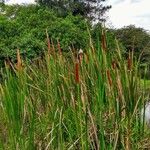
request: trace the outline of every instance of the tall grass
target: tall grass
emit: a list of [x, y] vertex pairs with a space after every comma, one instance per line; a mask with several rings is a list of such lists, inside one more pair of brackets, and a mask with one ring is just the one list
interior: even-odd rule
[[[81, 149], [85, 150], [92, 149], [140, 149], [149, 148], [150, 144], [149, 139], [149, 131], [144, 127], [144, 123], [141, 122], [140, 111], [145, 102], [145, 96], [140, 87], [140, 83], [138, 62], [134, 61], [132, 52], [130, 52], [127, 60], [122, 56], [121, 51], [117, 42], [115, 51], [111, 52], [107, 50], [106, 37], [103, 32], [102, 37], [102, 41], [97, 50], [95, 49], [90, 39], [90, 46], [83, 55], [83, 58], [79, 60], [73, 52], [70, 52], [70, 60], [61, 52], [59, 41], [56, 49], [47, 36], [48, 44], [48, 52], [46, 52], [44, 58], [30, 64], [23, 63], [18, 50], [17, 57], [18, 62], [16, 66], [10, 64], [2, 71], [3, 81], [0, 87], [0, 149], [17, 149], [22, 150], [31, 149], [43, 149], [47, 150], [56, 149], [64, 150]], [[58, 49], [59, 53], [56, 52]]]

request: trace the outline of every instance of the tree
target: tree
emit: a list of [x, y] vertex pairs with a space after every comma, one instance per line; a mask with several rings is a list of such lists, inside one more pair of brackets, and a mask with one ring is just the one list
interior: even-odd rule
[[101, 3], [107, 1], [105, 0], [56, 0], [36, 0], [37, 3], [43, 6], [46, 6], [59, 11], [61, 10], [61, 14], [63, 11], [63, 15], [64, 13], [66, 14], [70, 12], [75, 16], [78, 15], [80, 15], [91, 20], [105, 21], [104, 14], [112, 7], [110, 6], [105, 6]]
[[5, 4], [5, 1], [4, 0], [0, 0], [0, 13], [2, 11]]
[[135, 56], [138, 58], [142, 51], [143, 53], [143, 55], [142, 60], [144, 61], [146, 59], [147, 55], [144, 55], [150, 53], [150, 35], [147, 31], [142, 28], [138, 28], [133, 25], [129, 25], [131, 26], [127, 26], [117, 30], [115, 30], [115, 34], [116, 36], [119, 40], [125, 47], [127, 51], [127, 52], [133, 50], [134, 50]]
[[91, 20], [96, 20], [103, 21], [105, 20], [104, 16], [105, 12], [111, 8], [111, 6], [105, 6], [101, 3], [107, 0], [75, 0], [71, 2], [70, 3], [70, 8], [73, 15], [82, 15], [82, 16]]
[[4, 0], [0, 0], [0, 4], [4, 4], [6, 2]]
[[[52, 39], [55, 45], [59, 44], [56, 42], [59, 41], [62, 50], [66, 51], [71, 50], [68, 48], [72, 46], [76, 48], [76, 49], [81, 48], [85, 48], [88, 40], [87, 25], [85, 21], [81, 16], [75, 16], [71, 15], [71, 14], [64, 18], [57, 16], [55, 12], [49, 9], [36, 5], [24, 5], [18, 6], [20, 5], [9, 6], [5, 5], [5, 13], [1, 14], [0, 12], [0, 63], [3, 63], [5, 59], [10, 58], [14, 62], [16, 58], [16, 50], [19, 49], [22, 56], [26, 59], [30, 59], [35, 58], [43, 54], [46, 49], [47, 51], [46, 29], [49, 35], [50, 39]], [[57, 45], [56, 47], [57, 50]]]
[[126, 49], [127, 54], [128, 56], [128, 52], [133, 50], [134, 52], [134, 57], [138, 60], [140, 55], [141, 57], [140, 61], [141, 65], [141, 75], [144, 76], [145, 76], [144, 71], [145, 66], [148, 67], [147, 73], [146, 74], [146, 78], [149, 78], [150, 80], [150, 35], [147, 31], [142, 28], [138, 28], [133, 25], [129, 25], [131, 26], [124, 27], [120, 29], [114, 31], [116, 36], [119, 40], [124, 46]]

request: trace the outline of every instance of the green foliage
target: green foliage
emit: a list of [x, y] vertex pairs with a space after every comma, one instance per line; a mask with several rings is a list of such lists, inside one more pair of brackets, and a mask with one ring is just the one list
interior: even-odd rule
[[[116, 36], [124, 46], [126, 50], [126, 57], [128, 53], [128, 52], [133, 50], [134, 51], [134, 55], [135, 59], [139, 59], [139, 57], [140, 57], [141, 69], [141, 74], [143, 78], [146, 77], [148, 79], [150, 79], [150, 34], [145, 30], [141, 28], [138, 28], [132, 25], [125, 27], [114, 31]], [[145, 69], [147, 69], [146, 73], [145, 70]]]
[[115, 34], [116, 36], [125, 47], [127, 51], [127, 52], [133, 50], [134, 50], [134, 55], [135, 53], [136, 57], [139, 57], [140, 53], [144, 52], [143, 58], [142, 58], [143, 60], [146, 59], [146, 55], [144, 55], [149, 53], [150, 56], [150, 36], [144, 29], [135, 27], [136, 26], [131, 25], [117, 30], [116, 29]]
[[88, 36], [87, 31], [87, 27], [86, 23], [82, 17], [78, 16], [75, 17], [71, 15], [69, 15], [64, 18], [60, 17], [55, 13], [51, 10], [35, 5], [31, 5], [23, 6], [16, 5], [14, 6], [5, 6], [4, 11], [5, 13], [0, 14], [0, 54], [1, 52], [0, 59], [2, 62], [7, 57], [13, 60], [17, 59], [16, 58], [16, 49], [20, 49], [22, 55], [27, 58], [31, 58], [36, 57], [44, 53], [44, 50], [47, 50], [46, 31], [47, 28], [50, 37], [56, 44], [58, 39], [59, 40], [61, 45], [61, 48], [66, 51], [67, 50], [68, 51], [69, 50], [69, 46], [73, 46], [77, 48], [85, 48], [87, 43]]
[[88, 18], [90, 20], [94, 20], [103, 21], [107, 18], [104, 17], [104, 14], [112, 7], [110, 6], [105, 6], [104, 7], [103, 2], [107, 1], [105, 0], [62, 0], [64, 1], [60, 0], [35, 0], [39, 5], [48, 7], [56, 11], [57, 11], [57, 13], [65, 15], [69, 13], [70, 13], [74, 16], [79, 15], [83, 16], [84, 18]]
[[48, 30], [49, 34], [52, 39], [58, 39], [60, 40], [60, 44], [63, 50], [68, 50], [68, 45], [73, 46], [76, 48], [85, 48], [86, 46], [85, 42], [86, 43], [88, 43], [88, 36], [86, 23], [84, 22], [82, 17], [78, 17], [78, 16], [75, 17], [71, 15], [68, 15], [65, 19], [59, 18], [51, 28], [48, 28]]
[[4, 5], [5, 0], [0, 0], [0, 5]]

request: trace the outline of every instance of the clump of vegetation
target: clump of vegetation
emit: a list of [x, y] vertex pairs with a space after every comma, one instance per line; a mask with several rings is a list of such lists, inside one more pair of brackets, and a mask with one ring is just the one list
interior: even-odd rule
[[92, 25], [92, 21], [96, 19], [100, 21], [105, 20], [104, 14], [110, 9], [110, 6], [104, 6], [103, 3], [106, 0], [98, 1], [86, 1], [80, 0], [72, 1], [64, 0], [66, 1], [58, 0], [51, 0], [47, 1], [43, 0], [35, 0], [36, 4], [32, 5], [16, 5], [8, 6], [10, 5], [5, 5], [5, 1], [0, 1], [0, 62], [0, 66], [4, 65], [3, 64], [4, 60], [8, 59], [12, 61], [16, 61], [15, 57], [18, 49], [20, 49], [20, 52], [26, 60], [30, 60], [38, 57], [43, 54], [46, 47], [45, 31], [47, 30], [53, 44], [55, 45], [59, 42], [63, 51], [67, 51], [71, 48], [78, 49], [83, 48], [81, 49], [85, 49], [89, 46], [87, 45], [88, 41], [88, 37], [87, 26], [91, 31]]
[[[20, 52], [24, 58], [30, 60], [44, 54], [44, 50], [46, 49], [46, 38], [45, 38], [46, 29], [55, 46], [59, 40], [63, 51], [68, 51], [69, 47], [80, 48], [87, 48], [88, 35], [87, 30], [88, 23], [86, 23], [82, 16], [74, 16], [70, 14], [65, 17], [60, 17], [52, 10], [48, 9], [35, 5], [20, 6], [16, 5], [14, 6], [7, 6], [3, 7], [3, 13], [0, 13], [0, 53], [0, 57], [1, 65], [6, 59], [10, 59], [15, 62], [16, 58], [17, 49], [20, 49]], [[89, 26], [90, 28], [90, 23]]]
[[[68, 1], [53, 0], [47, 1], [36, 0], [38, 5], [18, 5], [10, 6], [4, 5], [4, 1], [0, 1], [0, 85], [0, 149], [19, 149], [23, 150], [30, 149], [69, 149], [96, 149], [148, 149], [150, 146], [150, 132], [144, 122], [144, 107], [149, 97], [149, 80], [145, 80], [147, 75], [147, 67], [149, 64], [149, 34], [144, 30], [131, 26], [116, 30], [103, 28], [101, 23], [92, 26], [92, 21], [95, 19], [100, 21], [105, 20], [104, 14], [111, 7], [107, 6], [105, 7], [101, 4], [106, 0]], [[120, 42], [116, 40], [116, 36]]]
[[116, 48], [114, 52], [110, 52], [107, 48], [105, 32], [103, 31], [100, 45], [95, 49], [90, 38], [90, 46], [84, 54], [80, 53], [77, 58], [73, 52], [70, 52], [70, 61], [66, 58], [60, 48], [58, 54], [56, 51], [48, 36], [47, 35], [48, 47], [48, 52], [45, 52], [45, 58], [34, 61], [31, 65], [25, 62], [23, 63], [18, 49], [17, 58], [17, 64], [7, 63], [6, 68], [2, 71], [3, 81], [0, 87], [0, 112], [1, 116], [0, 125], [0, 148], [3, 149], [140, 149], [149, 148], [149, 132], [141, 120], [139, 113], [145, 101], [145, 96], [142, 88], [140, 88], [140, 81], [138, 69], [139, 63], [133, 60], [133, 53], [129, 53], [128, 59], [124, 59], [120, 49], [116, 41]]

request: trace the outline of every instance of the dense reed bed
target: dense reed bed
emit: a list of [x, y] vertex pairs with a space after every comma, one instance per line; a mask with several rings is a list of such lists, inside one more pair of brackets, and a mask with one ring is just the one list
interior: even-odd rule
[[38, 149], [53, 150], [57, 149], [62, 150], [72, 150], [76, 149], [87, 150], [91, 149], [95, 150], [124, 149], [142, 149], [150, 147], [150, 133], [148, 129], [141, 120], [140, 111], [146, 101], [146, 96], [144, 86], [140, 87], [139, 65], [138, 62], [133, 59], [133, 52], [130, 52], [127, 60], [123, 57], [117, 41], [115, 51], [107, 51], [106, 37], [102, 33], [102, 40], [99, 44], [98, 49], [95, 49], [90, 39], [90, 45], [86, 52], [78, 54], [78, 56], [71, 50], [67, 57], [62, 53], [59, 42], [57, 48], [52, 45], [48, 37], [48, 51], [42, 59], [39, 59], [29, 64], [25, 62], [23, 63], [18, 49], [17, 58], [17, 64], [6, 63], [6, 67], [1, 71], [3, 79], [0, 88], [0, 149], [17, 150]]

